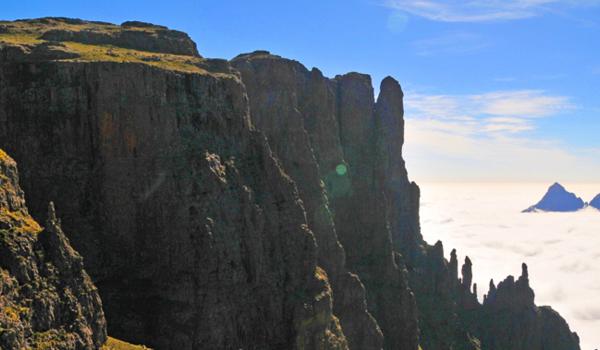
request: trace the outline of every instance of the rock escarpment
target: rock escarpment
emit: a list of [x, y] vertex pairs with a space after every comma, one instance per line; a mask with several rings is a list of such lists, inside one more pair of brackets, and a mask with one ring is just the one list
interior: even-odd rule
[[[350, 275], [343, 264], [345, 259], [349, 270], [358, 274], [365, 286], [369, 311], [375, 316], [384, 335], [386, 348], [416, 349], [418, 344], [415, 301], [409, 290], [405, 271], [395, 263], [391, 242], [380, 174], [373, 173], [381, 159], [373, 156], [378, 151], [373, 141], [379, 131], [371, 82], [367, 75], [350, 74], [331, 80], [326, 78], [317, 70], [309, 71], [299, 63], [261, 52], [251, 54], [238, 56], [232, 63], [240, 71], [248, 93], [253, 123], [266, 134], [275, 154], [282, 162], [285, 169], [296, 182], [307, 213], [308, 222], [315, 233], [319, 244], [319, 262], [331, 273], [336, 311], [351, 346], [362, 349], [381, 348], [381, 340], [372, 338], [376, 333], [376, 323], [370, 321], [362, 299], [350, 296], [364, 293], [355, 276]], [[345, 248], [346, 259], [338, 238]]]
[[[249, 96], [252, 121], [266, 134], [275, 154], [297, 183], [309, 217], [328, 208], [333, 214], [333, 228], [346, 252], [348, 268], [359, 276], [366, 286], [368, 310], [374, 315], [384, 334], [386, 348], [415, 348], [417, 334], [424, 349], [485, 349], [480, 338], [494, 332], [485, 327], [474, 327], [479, 323], [494, 319], [494, 312], [485, 312], [477, 298], [477, 286], [472, 284], [472, 262], [468, 257], [461, 269], [462, 278], [458, 279], [458, 264], [454, 250], [448, 263], [445, 258], [441, 241], [431, 246], [424, 241], [419, 228], [419, 187], [409, 181], [402, 157], [402, 148], [404, 136], [402, 92], [398, 83], [392, 77], [383, 80], [376, 103], [368, 76], [353, 73], [333, 79], [324, 78], [318, 70], [309, 71], [298, 62], [282, 58], [263, 51], [237, 56], [231, 63], [240, 71]], [[314, 217], [310, 223], [317, 234], [324, 231]], [[531, 343], [533, 349], [542, 349], [543, 343]], [[326, 250], [323, 265], [333, 256]], [[508, 332], [505, 339], [524, 335]], [[414, 313], [413, 291], [419, 311]], [[532, 336], [541, 336], [541, 332], [530, 329]], [[345, 328], [350, 345], [352, 332]], [[571, 335], [570, 330], [562, 325], [563, 333]], [[334, 296], [344, 294], [343, 290], [336, 294], [334, 282]], [[529, 308], [536, 308], [532, 299]], [[314, 179], [317, 175], [324, 185]], [[343, 327], [345, 318], [339, 317]], [[574, 349], [578, 342], [571, 342]]]
[[[205, 59], [190, 51], [182, 55], [149, 51], [150, 42], [141, 48], [106, 46], [102, 41], [67, 41], [84, 34], [48, 39], [36, 22], [4, 23], [0, 35], [0, 147], [8, 148], [21, 164], [25, 189], [34, 216], [42, 216], [49, 198], [55, 200], [72, 243], [80, 250], [103, 298], [110, 333], [125, 339], [163, 349], [239, 348], [250, 349], [399, 349], [416, 350], [477, 349], [525, 337], [543, 338], [539, 327], [570, 335], [567, 324], [543, 315], [528, 328], [529, 333], [496, 333], [492, 323], [498, 309], [477, 302], [470, 260], [465, 261], [460, 279], [455, 251], [447, 262], [441, 241], [432, 246], [424, 241], [419, 228], [419, 187], [409, 181], [402, 156], [404, 133], [402, 90], [393, 78], [384, 79], [376, 102], [369, 75], [351, 73], [330, 79], [297, 63], [262, 51], [239, 56], [231, 62]], [[115, 32], [150, 26], [141, 22], [110, 27]], [[68, 23], [70, 32], [87, 31], [92, 22]], [[547, 340], [530, 343], [532, 350], [554, 349]], [[52, 27], [65, 26], [63, 19], [51, 19]], [[528, 308], [547, 314], [531, 302]], [[24, 34], [28, 43], [14, 43]]]
[[308, 226], [295, 186], [274, 158], [264, 136], [250, 125], [247, 97], [238, 75], [230, 73], [228, 65], [211, 71], [189, 71], [145, 62], [65, 61], [48, 60], [40, 62], [7, 61], [0, 63], [0, 142], [22, 163], [24, 188], [30, 193], [28, 200], [35, 216], [40, 216], [43, 203], [53, 197], [67, 232], [81, 232], [69, 238], [86, 259], [86, 266], [100, 289], [111, 335], [160, 349], [237, 348], [262, 349], [302, 348], [309, 349], [343, 349], [348, 348], [337, 318], [333, 316], [331, 291], [326, 273], [317, 268], [315, 238]]
[[54, 207], [50, 202], [45, 229], [32, 219], [27, 210], [23, 194], [19, 186], [16, 163], [0, 149], [0, 348], [8, 350], [17, 349], [46, 349], [69, 350], [97, 349], [106, 341], [106, 324], [98, 291], [83, 268], [83, 259], [70, 245], [55, 214]]

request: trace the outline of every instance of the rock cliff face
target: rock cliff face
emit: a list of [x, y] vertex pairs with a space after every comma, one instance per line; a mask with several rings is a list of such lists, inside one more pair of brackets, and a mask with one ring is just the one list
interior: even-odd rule
[[[110, 24], [56, 19], [0, 23], [0, 146], [8, 149], [21, 164], [23, 185], [34, 217], [42, 217], [48, 201], [54, 199], [70, 239], [83, 256], [103, 299], [110, 334], [160, 349], [394, 349], [411, 350], [486, 349], [485, 344], [505, 344], [532, 337], [541, 340], [527, 343], [531, 350], [555, 350], [545, 332], [550, 329], [576, 344], [565, 322], [545, 309], [526, 304], [535, 314], [526, 334], [513, 330], [500, 333], [491, 321], [505, 308], [492, 307], [499, 298], [492, 291], [484, 306], [477, 301], [470, 260], [465, 261], [460, 280], [455, 251], [447, 262], [441, 241], [430, 247], [423, 239], [419, 225], [419, 187], [409, 181], [402, 156], [404, 133], [402, 91], [395, 79], [385, 78], [375, 101], [370, 77], [356, 72], [328, 79], [316, 69], [309, 71], [299, 63], [261, 51], [236, 57], [233, 61], [203, 59], [193, 50], [177, 51], [160, 45], [165, 28], [136, 22], [115, 26]], [[145, 31], [135, 45], [121, 42], [122, 32], [133, 30]], [[104, 33], [109, 31], [113, 45], [106, 46]], [[517, 317], [514, 308], [505, 313]]]
[[69, 350], [97, 349], [106, 341], [106, 324], [98, 291], [83, 268], [83, 259], [70, 245], [55, 214], [54, 207], [50, 202], [45, 228], [41, 227], [28, 213], [23, 194], [19, 186], [16, 163], [0, 149], [0, 348], [8, 350], [17, 349], [46, 349]]
[[[381, 341], [372, 335], [377, 335], [375, 322], [369, 320], [364, 299], [350, 296], [364, 294], [362, 287], [344, 266], [344, 251], [337, 238], [346, 248], [346, 263], [350, 271], [359, 275], [366, 288], [368, 309], [376, 318], [383, 332], [386, 348], [416, 349], [418, 344], [415, 301], [409, 290], [406, 273], [395, 263], [383, 190], [381, 157], [375, 141], [381, 131], [376, 113], [371, 82], [368, 76], [353, 73], [331, 80], [326, 78], [317, 70], [309, 71], [299, 63], [262, 52], [238, 56], [232, 63], [241, 72], [249, 97], [252, 120], [259, 129], [265, 132], [275, 154], [298, 185], [300, 196], [305, 204], [309, 224], [315, 232], [319, 246], [319, 261], [331, 274], [335, 298], [334, 308], [351, 346], [364, 349], [381, 347]], [[399, 90], [398, 84], [389, 88]], [[385, 85], [384, 94], [389, 91]]]
[[54, 197], [67, 231], [86, 233], [70, 235], [73, 243], [86, 258], [86, 263], [101, 292], [111, 335], [161, 349], [236, 348], [266, 349], [299, 348], [345, 349], [347, 345], [337, 319], [333, 316], [331, 293], [326, 273], [316, 267], [316, 245], [295, 186], [273, 156], [264, 136], [250, 125], [247, 96], [238, 76], [226, 70], [191, 72], [135, 62], [111, 62], [83, 61], [3, 62], [0, 71], [0, 142], [23, 163], [23, 185], [28, 191], [33, 213], [39, 217], [43, 203]]

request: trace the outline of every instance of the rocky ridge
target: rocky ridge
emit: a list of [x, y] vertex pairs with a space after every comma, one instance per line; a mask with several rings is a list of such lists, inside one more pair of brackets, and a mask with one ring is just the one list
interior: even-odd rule
[[[447, 262], [441, 242], [431, 246], [424, 241], [419, 228], [419, 187], [409, 181], [401, 153], [404, 133], [402, 90], [393, 78], [385, 78], [375, 102], [370, 77], [355, 72], [329, 79], [316, 69], [309, 71], [299, 63], [261, 51], [236, 57], [230, 62], [164, 53], [119, 51], [96, 42], [74, 58], [51, 56], [29, 59], [37, 46], [58, 46], [54, 40], [19, 49], [15, 36], [5, 35], [0, 54], [0, 141], [21, 163], [23, 182], [34, 217], [41, 215], [50, 195], [55, 200], [73, 244], [81, 252], [104, 301], [110, 334], [161, 349], [235, 348], [260, 349], [418, 349], [483, 349], [527, 338], [527, 349], [557, 349], [545, 335], [547, 330], [556, 331], [569, 349], [578, 349], [578, 341], [561, 317], [535, 305], [523, 286], [504, 300], [491, 290], [483, 306], [477, 301], [470, 260], [465, 261], [460, 280], [455, 251]], [[496, 329], [491, 321], [500, 314], [509, 323], [522, 315], [522, 309], [531, 311], [526, 335], [516, 328]], [[58, 41], [68, 49], [80, 50], [80, 42]], [[496, 290], [512, 290], [508, 281]]]

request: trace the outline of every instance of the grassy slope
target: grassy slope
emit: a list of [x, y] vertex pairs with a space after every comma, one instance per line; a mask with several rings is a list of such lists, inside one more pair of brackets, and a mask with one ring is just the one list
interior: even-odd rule
[[106, 343], [100, 350], [144, 350], [144, 349], [148, 350], [150, 349], [146, 347], [141, 345], [135, 345], [110, 337], [109, 337]]

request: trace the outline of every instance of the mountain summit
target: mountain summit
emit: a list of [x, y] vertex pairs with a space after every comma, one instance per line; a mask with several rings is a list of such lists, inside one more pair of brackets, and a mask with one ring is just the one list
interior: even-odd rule
[[573, 193], [569, 192], [559, 183], [554, 183], [548, 190], [542, 199], [536, 204], [524, 210], [523, 212], [550, 211], [555, 212], [565, 212], [576, 211], [583, 208], [585, 206], [585, 202]]

